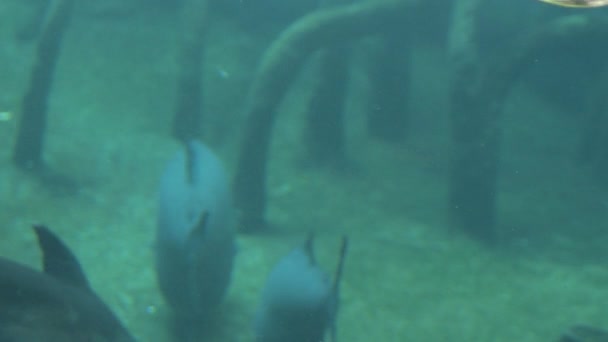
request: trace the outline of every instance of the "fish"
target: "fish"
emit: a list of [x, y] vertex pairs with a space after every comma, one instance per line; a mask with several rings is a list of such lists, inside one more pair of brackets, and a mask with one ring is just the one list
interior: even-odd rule
[[539, 0], [539, 1], [562, 7], [585, 8], [592, 8], [606, 6], [608, 5], [608, 0]]
[[7, 342], [79, 342], [83, 341], [114, 342], [132, 342], [136, 341], [111, 310], [92, 289], [75, 255], [50, 229], [43, 225], [35, 225], [33, 228], [42, 252], [43, 272], [5, 258], [0, 258], [0, 341]]
[[281, 259], [271, 272], [264, 287], [254, 323], [255, 342], [313, 342], [326, 341], [325, 336], [329, 333], [331, 341], [336, 342], [336, 321], [339, 303], [339, 286], [341, 281], [348, 244], [348, 239], [343, 236], [337, 267], [332, 285], [327, 274], [320, 269], [316, 262], [313, 251], [313, 238], [312, 234], [302, 246], [298, 247]]
[[165, 300], [173, 310], [177, 333], [187, 340], [189, 336], [197, 336], [198, 327], [213, 318], [229, 287], [236, 251], [234, 210], [227, 173], [222, 163], [209, 147], [196, 139], [185, 144], [167, 164], [160, 181], [158, 217], [155, 244], [155, 266], [158, 285]]

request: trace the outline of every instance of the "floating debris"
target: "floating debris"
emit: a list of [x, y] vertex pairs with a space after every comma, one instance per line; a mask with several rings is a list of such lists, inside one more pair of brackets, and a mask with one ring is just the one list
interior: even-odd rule
[[551, 4], [564, 7], [585, 8], [591, 8], [604, 6], [608, 6], [608, 0], [540, 0], [540, 1]]

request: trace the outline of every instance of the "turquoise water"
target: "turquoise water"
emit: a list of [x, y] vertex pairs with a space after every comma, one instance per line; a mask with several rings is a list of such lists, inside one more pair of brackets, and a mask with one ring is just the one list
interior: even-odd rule
[[[351, 243], [343, 283], [338, 328], [341, 341], [553, 341], [572, 324], [583, 323], [608, 328], [604, 304], [608, 299], [608, 269], [605, 264], [607, 197], [588, 167], [576, 162], [582, 118], [572, 108], [550, 100], [532, 84], [520, 83], [511, 91], [505, 107], [498, 203], [500, 242], [491, 246], [449, 228], [445, 211], [450, 144], [448, 128], [448, 61], [442, 46], [432, 41], [412, 51], [410, 123], [407, 139], [402, 143], [385, 143], [369, 137], [365, 130], [365, 96], [371, 88], [360, 55], [356, 55], [347, 107], [347, 154], [350, 166], [344, 171], [310, 166], [305, 153], [302, 113], [314, 76], [306, 69], [282, 105], [274, 132], [268, 176], [269, 206], [267, 216], [275, 229], [261, 234], [240, 235], [233, 282], [209, 341], [251, 341], [252, 321], [262, 286], [271, 267], [312, 230], [317, 233], [317, 251], [321, 264], [330, 272], [334, 267], [341, 235], [349, 235]], [[14, 118], [0, 123], [0, 255], [39, 268], [39, 254], [30, 225], [45, 222], [75, 250], [94, 288], [140, 341], [170, 341], [169, 320], [171, 314], [156, 286], [153, 262], [153, 244], [157, 205], [157, 183], [165, 163], [180, 146], [170, 138], [176, 72], [178, 14], [165, 9], [117, 15], [97, 15], [84, 4], [78, 7], [64, 41], [50, 103], [47, 143], [44, 158], [51, 167], [75, 182], [70, 188], [44, 183], [12, 166], [11, 159], [20, 106], [33, 56], [33, 42], [14, 42], [13, 33], [27, 14], [23, 3], [8, 0], [0, 4], [0, 85], [0, 111], [10, 111]], [[220, 15], [211, 17], [205, 76], [207, 122], [203, 139], [214, 148], [234, 174], [246, 95], [261, 55], [276, 31], [248, 33], [240, 26]]]

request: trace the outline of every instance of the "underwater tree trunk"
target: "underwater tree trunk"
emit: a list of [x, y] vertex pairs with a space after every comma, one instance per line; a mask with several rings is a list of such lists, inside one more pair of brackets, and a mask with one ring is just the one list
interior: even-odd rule
[[63, 37], [72, 12], [73, 0], [58, 0], [54, 7], [50, 11], [50, 16], [47, 24], [44, 28], [38, 42], [35, 61], [27, 91], [23, 99], [16, 143], [13, 152], [13, 159], [17, 166], [28, 170], [43, 171], [45, 167], [42, 155], [47, 123], [48, 106], [47, 107], [55, 70]]
[[449, 39], [449, 52], [453, 67], [452, 74], [450, 100], [450, 122], [452, 145], [448, 186], [449, 225], [485, 240], [493, 240], [494, 235], [498, 153], [499, 129], [496, 120], [500, 109], [490, 110], [483, 105], [480, 83], [484, 73], [481, 69], [476, 43], [474, 42], [477, 10], [481, 2], [477, 0], [460, 0], [455, 3]]
[[590, 30], [590, 21], [577, 16], [558, 19], [529, 34], [504, 50], [510, 52], [490, 59], [487, 63], [476, 62], [474, 52], [470, 55], [456, 47], [451, 51], [459, 52], [453, 55], [455, 66], [452, 84], [451, 105], [452, 154], [449, 184], [449, 210], [451, 225], [485, 241], [493, 241], [497, 235], [495, 228], [496, 214], [496, 201], [500, 144], [502, 131], [500, 122], [508, 92], [524, 72], [535, 64], [536, 57], [541, 51], [552, 48], [557, 45], [563, 47], [581, 37], [593, 34], [599, 37], [608, 33], [608, 28], [604, 25], [594, 25], [599, 31]]
[[410, 52], [408, 44], [407, 29], [403, 22], [383, 34], [378, 51], [372, 57], [372, 63], [370, 73], [370, 85], [371, 89], [367, 119], [368, 131], [372, 136], [388, 142], [396, 142], [404, 140], [406, 133], [408, 117], [407, 108], [410, 59]]
[[[605, 63], [602, 70], [598, 71], [597, 83], [588, 88], [588, 93], [587, 106], [583, 124], [581, 139], [579, 150], [579, 160], [583, 163], [587, 164], [591, 166], [591, 170], [597, 180], [604, 186], [608, 186], [608, 78], [608, 63]], [[604, 53], [604, 60], [608, 61], [608, 54]], [[595, 28], [598, 29], [598, 24], [594, 24]], [[600, 38], [598, 43], [604, 39]], [[608, 23], [603, 24], [608, 26]]]
[[321, 11], [306, 16], [296, 22], [280, 35], [267, 51], [263, 58], [249, 96], [246, 112], [247, 121], [238, 160], [234, 184], [236, 205], [241, 211], [241, 229], [247, 231], [256, 231], [263, 227], [266, 204], [266, 170], [269, 145], [277, 107], [303, 64], [314, 51], [322, 47], [342, 43], [346, 40], [377, 32], [388, 21], [407, 20], [407, 9], [417, 2], [397, 1], [384, 1], [380, 2], [365, 2]]
[[[336, 46], [329, 47], [322, 50], [317, 61], [317, 76], [313, 86], [312, 95], [307, 106], [306, 117], [305, 138], [309, 156], [315, 161], [324, 164], [330, 163], [335, 165], [340, 164], [345, 160], [344, 108], [347, 95], [351, 51], [350, 44], [336, 44]], [[350, 0], [325, 0], [321, 2], [322, 8], [330, 8], [329, 6], [349, 5]]]
[[176, 104], [173, 125], [173, 136], [180, 141], [185, 143], [199, 136], [203, 114], [203, 74], [205, 38], [207, 23], [207, 0], [188, 0], [181, 10], [185, 21], [182, 27], [178, 65], [179, 71], [177, 85]]
[[502, 133], [498, 120], [502, 111], [502, 107], [480, 98], [482, 94], [473, 94], [457, 87], [455, 82], [451, 94], [451, 109], [452, 151], [449, 178], [449, 213], [451, 226], [464, 231], [477, 238], [487, 241], [492, 241], [495, 237], [496, 200], [499, 156], [499, 146]]
[[27, 41], [32, 40], [39, 36], [40, 33], [44, 27], [45, 21], [47, 17], [48, 11], [52, 6], [51, 5], [52, 0], [38, 0], [31, 4], [32, 10], [31, 15], [27, 18], [26, 22], [22, 24], [16, 32], [15, 36], [17, 40], [23, 41]]
[[321, 51], [318, 67], [318, 77], [315, 83], [313, 93], [307, 108], [306, 142], [309, 153], [313, 160], [325, 164], [330, 163], [339, 164], [345, 159], [344, 122], [344, 110], [348, 86], [349, 66], [349, 57], [350, 47], [344, 44], [338, 44], [338, 46]]
[[579, 158], [584, 163], [595, 163], [602, 150], [602, 147], [606, 145], [608, 133], [607, 127], [608, 121], [608, 104], [606, 100], [605, 91], [608, 91], [604, 81], [600, 81], [601, 92], [594, 92], [589, 100], [588, 106], [581, 139], [581, 144], [579, 152]]
[[589, 164], [594, 175], [603, 185], [608, 185], [608, 100], [606, 96], [608, 89], [608, 65], [606, 65], [602, 71], [598, 83], [591, 92], [589, 96], [582, 134], [579, 156], [582, 163]]

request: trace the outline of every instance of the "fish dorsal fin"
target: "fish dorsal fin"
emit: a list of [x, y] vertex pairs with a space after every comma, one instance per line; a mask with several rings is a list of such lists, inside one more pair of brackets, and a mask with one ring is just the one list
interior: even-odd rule
[[330, 336], [332, 342], [337, 342], [336, 331], [336, 318], [338, 309], [339, 301], [339, 288], [342, 277], [344, 266], [346, 256], [348, 248], [348, 240], [347, 236], [343, 236], [342, 239], [339, 257], [338, 258], [338, 264], [335, 271], [334, 280], [331, 293], [331, 300], [333, 300], [333, 309], [330, 325]]
[[64, 282], [79, 288], [85, 289], [90, 291], [90, 286], [86, 277], [76, 257], [66, 245], [53, 233], [45, 225], [35, 225], [34, 227], [38, 240], [39, 246], [42, 252], [43, 260], [43, 267], [44, 273]]
[[200, 215], [198, 220], [196, 224], [193, 228], [189, 233], [188, 238], [189, 241], [193, 241], [196, 237], [202, 237], [206, 235], [208, 227], [209, 221], [209, 211], [205, 209]]

